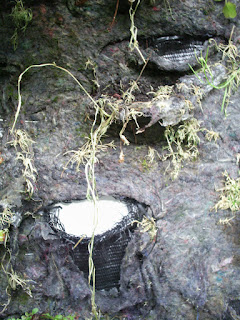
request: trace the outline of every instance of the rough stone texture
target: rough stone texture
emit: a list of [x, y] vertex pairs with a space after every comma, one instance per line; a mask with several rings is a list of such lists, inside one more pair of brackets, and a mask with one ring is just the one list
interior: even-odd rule
[[[195, 76], [176, 73], [168, 73], [157, 70], [150, 62], [139, 80], [140, 92], [136, 92], [136, 106], [141, 102], [148, 103], [152, 99], [146, 94], [162, 84], [174, 85], [174, 95], [169, 102], [176, 101], [176, 107], [181, 108], [184, 99], [189, 99], [195, 107], [184, 119], [178, 116], [164, 120], [170, 114], [151, 108], [145, 112], [146, 119], [139, 119], [140, 127], [146, 130], [135, 137], [132, 121], [124, 132], [131, 144], [124, 147], [125, 161], [119, 164], [120, 147], [118, 135], [121, 123], [112, 124], [105, 142], [114, 140], [117, 148], [98, 155], [96, 166], [96, 181], [98, 194], [129, 197], [149, 206], [149, 211], [156, 220], [158, 232], [154, 240], [138, 228], [128, 246], [122, 265], [120, 291], [96, 292], [96, 302], [102, 311], [129, 319], [190, 319], [236, 319], [240, 316], [239, 243], [239, 219], [237, 215], [231, 226], [223, 226], [218, 223], [220, 217], [232, 216], [229, 212], [215, 213], [212, 209], [218, 198], [215, 188], [221, 188], [225, 169], [234, 179], [239, 175], [235, 157], [240, 151], [240, 135], [239, 90], [232, 95], [227, 111], [227, 117], [220, 111], [223, 92], [215, 90], [208, 86], [202, 86], [204, 94], [201, 110], [192, 91], [183, 86], [179, 89], [176, 83], [201, 85]], [[66, 243], [56, 235], [46, 222], [45, 216], [38, 213], [40, 209], [54, 202], [85, 198], [87, 189], [83, 165], [79, 173], [72, 167], [64, 168], [70, 156], [63, 154], [69, 150], [75, 150], [85, 142], [93, 122], [85, 117], [91, 108], [89, 100], [74, 81], [63, 72], [52, 67], [31, 70], [23, 77], [22, 84], [23, 105], [17, 124], [17, 128], [25, 129], [33, 140], [34, 163], [38, 173], [32, 200], [25, 200], [21, 163], [15, 159], [16, 150], [7, 143], [12, 139], [9, 131], [17, 105], [16, 85], [19, 74], [30, 65], [55, 61], [59, 65], [67, 68], [96, 99], [105, 93], [116, 98], [129, 87], [129, 82], [138, 78], [141, 68], [137, 54], [128, 50], [129, 30], [128, 1], [121, 1], [115, 23], [108, 32], [113, 17], [116, 3], [110, 0], [66, 1], [28, 1], [24, 3], [33, 10], [33, 20], [24, 33], [19, 32], [18, 49], [14, 51], [10, 40], [15, 28], [9, 16], [12, 4], [4, 0], [1, 15], [0, 40], [0, 81], [1, 91], [0, 104], [1, 174], [0, 178], [1, 206], [8, 206], [22, 218], [10, 228], [10, 240], [8, 244], [12, 251], [11, 262], [13, 269], [25, 280], [32, 292], [32, 298], [20, 286], [15, 290], [8, 290], [12, 297], [10, 304], [1, 314], [2, 319], [28, 312], [37, 306], [41, 312], [74, 314], [81, 319], [89, 318], [91, 310], [91, 292], [85, 279], [71, 258], [71, 244]], [[213, 1], [173, 0], [168, 2], [158, 1], [153, 5], [143, 0], [136, 14], [136, 24], [141, 42], [151, 38], [177, 34], [195, 37], [215, 37], [223, 40], [228, 39], [234, 24], [234, 44], [239, 45], [240, 28], [239, 23], [239, 5], [236, 0], [238, 15], [234, 20], [225, 19], [221, 11], [224, 4]], [[153, 164], [147, 168], [143, 165], [149, 146], [154, 147], [162, 156], [166, 142], [163, 135], [164, 128], [157, 122], [165, 121], [164, 125], [175, 124], [193, 116], [202, 122], [202, 127], [221, 133], [217, 143], [205, 141], [204, 132], [200, 133], [199, 158], [191, 163], [185, 163], [177, 180], [170, 180], [169, 161], [163, 162], [156, 158]], [[7, 284], [6, 275], [0, 271], [0, 297], [2, 305], [9, 300], [5, 290]], [[221, 82], [226, 70], [218, 66], [214, 72], [216, 84]], [[9, 257], [1, 245], [0, 255], [6, 265]], [[89, 58], [93, 61], [95, 70], [84, 66]], [[219, 59], [219, 55], [214, 51], [209, 59], [215, 61]]]

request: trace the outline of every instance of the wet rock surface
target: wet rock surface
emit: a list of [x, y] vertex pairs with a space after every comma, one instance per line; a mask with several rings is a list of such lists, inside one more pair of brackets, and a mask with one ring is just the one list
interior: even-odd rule
[[[139, 129], [134, 120], [130, 121], [124, 133], [131, 145], [123, 146], [124, 161], [119, 161], [120, 147], [119, 131], [123, 128], [121, 114], [110, 127], [104, 142], [115, 141], [116, 148], [97, 154], [98, 161], [95, 165], [96, 186], [99, 196], [128, 197], [149, 207], [148, 215], [156, 220], [157, 233], [153, 238], [139, 226], [132, 235], [121, 265], [120, 289], [96, 292], [96, 303], [103, 313], [126, 319], [210, 319], [236, 319], [240, 316], [239, 301], [240, 284], [239, 277], [239, 222], [238, 211], [230, 226], [218, 224], [220, 218], [233, 216], [227, 211], [214, 212], [213, 208], [218, 199], [215, 189], [223, 186], [223, 171], [227, 171], [232, 178], [238, 178], [239, 165], [235, 162], [240, 151], [240, 135], [239, 90], [232, 94], [227, 110], [227, 118], [221, 110], [223, 91], [201, 83], [195, 75], [183, 73], [183, 69], [167, 72], [159, 67], [154, 53], [138, 81], [139, 91], [134, 91], [135, 100], [129, 104], [134, 110], [143, 112], [137, 120]], [[111, 1], [25, 1], [25, 6], [31, 8], [34, 17], [24, 33], [18, 32], [18, 48], [14, 51], [10, 40], [15, 28], [9, 16], [12, 6], [5, 0], [1, 15], [0, 38], [0, 84], [1, 88], [0, 107], [1, 174], [0, 178], [1, 212], [8, 206], [17, 218], [10, 228], [8, 247], [12, 254], [1, 244], [0, 257], [7, 272], [15, 272], [22, 280], [22, 285], [9, 286], [9, 276], [2, 268], [0, 275], [1, 318], [5, 319], [28, 312], [37, 307], [40, 313], [47, 312], [54, 314], [74, 314], [82, 320], [91, 316], [91, 291], [85, 278], [72, 259], [72, 244], [65, 241], [51, 228], [45, 215], [39, 213], [52, 203], [85, 199], [87, 187], [83, 164], [76, 172], [76, 166], [66, 166], [70, 158], [68, 150], [76, 150], [85, 143], [91, 129], [94, 110], [90, 100], [71, 77], [52, 66], [31, 69], [23, 77], [21, 86], [23, 105], [15, 128], [25, 130], [34, 142], [29, 151], [37, 172], [32, 199], [26, 199], [22, 162], [16, 160], [16, 149], [8, 143], [13, 139], [10, 132], [17, 106], [17, 80], [19, 75], [28, 65], [54, 62], [70, 71], [96, 100], [106, 94], [114, 101], [120, 100], [123, 91], [128, 90], [130, 81], [138, 79], [143, 65], [136, 51], [130, 51], [128, 46], [130, 37], [129, 2], [120, 0], [115, 23], [111, 26], [116, 4]], [[182, 37], [208, 39], [212, 37], [226, 43], [234, 24], [235, 28], [233, 39], [234, 45], [239, 46], [239, 19], [227, 20], [222, 13], [222, 3], [211, 1], [187, 1], [151, 2], [142, 1], [135, 15], [135, 22], [138, 30], [140, 49], [148, 51], [146, 43], [161, 37], [178, 35]], [[201, 126], [219, 133], [220, 137], [216, 142], [206, 140], [204, 131], [200, 132], [199, 157], [193, 162], [184, 162], [178, 178], [172, 181], [170, 160], [162, 161], [156, 156], [151, 164], [145, 161], [150, 147], [154, 148], [162, 158], [167, 144], [164, 135], [165, 126], [177, 126], [194, 117], [202, 122]], [[156, 91], [159, 85], [174, 86], [171, 96], [159, 99], [149, 92]], [[212, 71], [214, 84], [219, 85], [228, 71], [219, 64]], [[212, 49], [208, 61], [216, 62], [222, 57]], [[202, 89], [201, 106], [194, 86]], [[122, 110], [126, 107], [121, 100]], [[239, 16], [239, 6], [236, 2]]]

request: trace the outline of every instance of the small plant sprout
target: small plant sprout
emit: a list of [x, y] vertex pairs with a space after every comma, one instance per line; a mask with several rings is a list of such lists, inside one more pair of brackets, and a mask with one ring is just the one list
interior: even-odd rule
[[11, 272], [7, 272], [8, 277], [8, 281], [10, 286], [13, 290], [16, 290], [17, 287], [20, 286], [26, 291], [28, 295], [32, 297], [32, 294], [30, 289], [28, 285], [27, 284], [27, 280], [22, 279], [13, 269], [11, 266]]
[[3, 229], [1, 229], [0, 232], [0, 244], [3, 244], [6, 249], [8, 239], [9, 237], [9, 229], [7, 228]]
[[206, 132], [205, 138], [209, 141], [213, 140], [216, 142], [220, 135], [217, 132], [209, 130], [205, 128], [200, 127], [201, 122], [194, 118], [186, 121], [176, 129], [172, 126], [168, 126], [165, 130], [164, 135], [167, 141], [168, 146], [163, 148], [167, 150], [167, 153], [161, 157], [161, 160], [164, 161], [170, 158], [171, 162], [167, 168], [167, 171], [172, 165], [171, 176], [174, 181], [178, 176], [184, 161], [191, 161], [196, 160], [199, 154], [198, 147], [199, 142], [200, 144], [200, 139], [198, 135], [199, 132]]
[[[30, 296], [32, 297], [31, 291], [30, 288], [27, 283], [27, 282], [31, 280], [25, 280], [20, 277], [13, 269], [11, 262], [12, 257], [11, 252], [11, 251], [7, 245], [7, 244], [9, 237], [9, 228], [13, 221], [13, 214], [10, 209], [6, 207], [0, 214], [0, 244], [3, 244], [6, 249], [1, 261], [1, 267], [2, 271], [6, 274], [8, 280], [8, 284], [5, 291], [8, 297], [8, 301], [3, 305], [3, 309], [0, 312], [0, 314], [4, 312], [11, 301], [11, 295], [9, 291], [10, 289], [15, 290], [19, 286], [21, 286], [26, 293]], [[9, 260], [4, 267], [4, 263], [6, 255], [9, 255]]]
[[141, 171], [144, 172], [149, 172], [151, 170], [152, 166], [146, 159], [145, 157], [141, 162]]
[[[202, 112], [203, 112], [201, 100], [203, 99], [204, 93], [202, 88], [193, 84], [190, 85], [192, 86], [187, 86], [186, 83], [182, 82], [176, 84], [176, 88], [177, 88], [179, 92], [185, 91], [189, 94], [193, 95], [196, 97], [196, 101], [198, 104]], [[189, 109], [193, 109], [193, 107], [192, 103], [188, 100], [186, 100], [189, 106]]]
[[12, 144], [16, 150], [18, 145], [19, 145], [20, 149], [25, 153], [30, 153], [30, 148], [34, 142], [29, 136], [27, 132], [19, 129], [18, 128], [15, 132], [14, 130], [14, 140], [8, 143]]
[[33, 155], [24, 155], [23, 153], [19, 152], [17, 154], [17, 158], [15, 159], [23, 161], [22, 162], [24, 167], [23, 172], [23, 176], [25, 180], [26, 184], [26, 192], [29, 196], [31, 198], [34, 192], [34, 184], [36, 181], [37, 170], [35, 168], [33, 164]]
[[4, 208], [3, 212], [0, 213], [0, 244], [3, 244], [5, 247], [6, 249], [8, 238], [9, 240], [9, 228], [12, 222], [13, 216], [13, 215], [12, 211], [8, 208]]
[[122, 97], [125, 103], [128, 105], [135, 101], [135, 97], [133, 93], [135, 91], [139, 91], [140, 93], [140, 90], [137, 84], [137, 81], [132, 80], [130, 83], [130, 87], [125, 91], [122, 90]]
[[202, 106], [201, 100], [203, 99], [203, 90], [198, 86], [196, 86], [192, 84], [191, 88], [192, 90], [193, 96], [194, 94], [197, 100], [197, 102], [201, 110], [202, 111], [203, 111]]
[[226, 110], [229, 103], [232, 92], [237, 89], [240, 83], [240, 70], [239, 66], [240, 60], [240, 56], [238, 52], [238, 48], [233, 44], [232, 40], [232, 36], [234, 31], [234, 26], [233, 28], [227, 46], [221, 43], [217, 44], [215, 40], [211, 38], [211, 41], [215, 43], [215, 46], [218, 51], [222, 53], [222, 64], [225, 65], [226, 71], [226, 78], [224, 82], [219, 85], [215, 85], [213, 77], [211, 70], [211, 65], [208, 64], [208, 55], [209, 47], [207, 51], [205, 58], [202, 56], [196, 59], [201, 67], [200, 71], [204, 72], [206, 83], [199, 78], [196, 71], [195, 72], [191, 66], [190, 67], [193, 72], [198, 78], [200, 82], [209, 85], [215, 89], [224, 89], [224, 94], [222, 102], [221, 111], [224, 111], [226, 115]]
[[13, 216], [13, 214], [10, 209], [6, 207], [0, 214], [0, 244], [3, 244], [6, 249], [8, 238], [9, 240], [9, 228], [12, 222]]
[[5, 305], [3, 309], [0, 313], [2, 313], [6, 308], [9, 304], [11, 300], [11, 295], [9, 292], [10, 289], [15, 290], [20, 286], [30, 297], [32, 297], [32, 293], [28, 283], [31, 280], [25, 280], [14, 271], [12, 266], [11, 263], [11, 252], [9, 248], [7, 251], [9, 255], [9, 262], [7, 262], [6, 267], [5, 269], [4, 265], [4, 261], [6, 254], [6, 252], [4, 255], [1, 262], [1, 266], [3, 271], [6, 275], [8, 280], [8, 285], [6, 288], [6, 292], [8, 296], [8, 301]]
[[159, 101], [163, 101], [169, 99], [170, 97], [174, 92], [174, 86], [164, 85], [166, 86], [159, 86], [157, 91], [151, 91], [146, 94], [151, 95], [149, 94], [153, 95], [153, 97], [152, 101], [156, 101], [155, 100]]
[[148, 153], [145, 158], [146, 158], [149, 163], [152, 164], [153, 164], [155, 159], [155, 155], [158, 155], [156, 156], [160, 157], [156, 149], [153, 148], [149, 146], [148, 149]]
[[121, 119], [123, 123], [122, 129], [120, 130], [119, 135], [122, 143], [127, 145], [131, 144], [130, 143], [127, 139], [123, 134], [130, 120], [134, 120], [136, 124], [137, 129], [139, 129], [139, 126], [137, 121], [137, 117], [140, 117], [142, 114], [142, 112], [137, 110], [133, 108], [129, 108], [126, 106], [125, 108], [124, 117]]
[[205, 136], [206, 140], [210, 141], [214, 140], [216, 142], [219, 138], [219, 133], [215, 132], [216, 131], [209, 130], [205, 128], [203, 129], [202, 130], [202, 131], [206, 131], [206, 135]]
[[[34, 308], [31, 313], [25, 312], [25, 314], [20, 317], [22, 318], [18, 319], [16, 320], [32, 320], [36, 317], [33, 316], [38, 314], [37, 313], [39, 312], [39, 309], [38, 308]], [[14, 320], [16, 319], [12, 319], [10, 320]]]
[[145, 233], [146, 231], [149, 235], [151, 240], [153, 241], [155, 238], [157, 234], [157, 229], [155, 219], [153, 218], [154, 217], [148, 218], [145, 216], [144, 215], [142, 222], [134, 220], [133, 222], [137, 223], [140, 228], [141, 228], [141, 232]]
[[231, 221], [237, 216], [232, 216], [234, 217], [221, 219], [219, 220], [219, 224], [223, 225], [232, 226]]
[[92, 80], [92, 81], [97, 88], [99, 88], [100, 87], [97, 76], [97, 66], [95, 62], [93, 62], [89, 57], [85, 64], [85, 70], [90, 69], [92, 69], [93, 74], [94, 78], [94, 80]]
[[153, 163], [155, 159], [155, 149], [149, 146], [148, 149], [148, 153], [146, 157], [149, 162], [149, 163]]
[[216, 205], [215, 204], [214, 208], [216, 212], [220, 209], [221, 210], [226, 210], [230, 209], [233, 213], [240, 210], [240, 178], [234, 179], [230, 178], [229, 174], [226, 171], [222, 174], [225, 178], [225, 184], [223, 188], [217, 189], [217, 192], [220, 192], [220, 199]]
[[38, 308], [34, 308], [29, 314], [29, 312], [25, 312], [25, 314], [20, 317], [22, 318], [16, 318], [18, 319], [12, 318], [8, 320], [30, 320], [37, 319], [54, 320], [72, 320], [79, 319], [73, 315], [69, 315], [65, 316], [60, 314], [53, 316], [49, 313], [43, 313], [39, 314], [39, 310]]
[[37, 170], [36, 169], [33, 164], [34, 154], [32, 150], [32, 145], [34, 142], [29, 136], [27, 132], [23, 130], [18, 129], [14, 131], [13, 132], [13, 140], [9, 142], [17, 151], [19, 147], [20, 149], [21, 150], [17, 152], [17, 156], [16, 159], [22, 161], [24, 167], [23, 172], [23, 176], [26, 182], [26, 191], [28, 194], [30, 198], [31, 198], [34, 191], [34, 187], [33, 185], [36, 181]]
[[[70, 159], [67, 163], [64, 168], [65, 171], [70, 163], [72, 165], [76, 164], [76, 170], [80, 172], [80, 167], [81, 165], [85, 165], [87, 162], [91, 157], [91, 142], [89, 139], [84, 145], [77, 150], [70, 150], [64, 153], [64, 156], [68, 154], [72, 155]], [[101, 143], [96, 146], [96, 155], [101, 152], [106, 152], [108, 148], [112, 148], [115, 149], [115, 146], [113, 141], [107, 144], [103, 144]], [[99, 162], [98, 161], [97, 157], [95, 157], [95, 163]]]
[[24, 8], [24, 6], [22, 0], [15, 0], [15, 5], [13, 9], [12, 10], [11, 16], [15, 25], [15, 30], [13, 35], [11, 39], [14, 47], [14, 50], [16, 50], [18, 43], [18, 33], [21, 29], [24, 33], [28, 25], [32, 20], [33, 14], [32, 16], [32, 11], [29, 9]]
[[167, 141], [168, 146], [163, 149], [167, 149], [168, 153], [161, 157], [163, 161], [164, 161], [171, 157], [171, 163], [168, 167], [172, 164], [173, 168], [171, 172], [172, 179], [174, 180], [178, 177], [180, 169], [181, 169], [183, 161], [188, 161], [197, 159], [199, 153], [197, 145], [200, 143], [200, 139], [198, 135], [199, 131], [201, 131], [200, 122], [194, 118], [186, 121], [175, 130], [172, 126], [168, 126], [165, 130], [164, 134]]
[[0, 213], [0, 228], [3, 228], [5, 226], [9, 228], [12, 222], [13, 216], [13, 214], [11, 210], [7, 207], [3, 210], [4, 211]]
[[137, 28], [135, 25], [134, 20], [137, 9], [141, 1], [142, 0], [137, 0], [137, 3], [134, 9], [133, 8], [133, 3], [136, 1], [134, 0], [130, 0], [130, 6], [129, 13], [131, 25], [130, 28], [131, 37], [129, 43], [129, 47], [132, 52], [135, 48], [144, 63], [145, 64], [146, 64], [146, 60], [140, 50], [139, 47], [137, 39]]

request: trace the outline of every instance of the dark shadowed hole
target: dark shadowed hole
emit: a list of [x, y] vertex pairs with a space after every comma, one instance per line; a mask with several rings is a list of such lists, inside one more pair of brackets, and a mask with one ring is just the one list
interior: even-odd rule
[[[164, 135], [165, 127], [161, 126], [159, 122], [156, 123], [149, 127], [143, 132], [139, 134], [136, 134], [137, 130], [137, 128], [136, 124], [133, 120], [128, 123], [128, 124], [125, 131], [124, 130], [124, 134], [128, 140], [131, 144], [141, 145], [152, 144], [158, 143], [166, 141]], [[122, 123], [113, 123], [108, 130], [107, 135], [109, 137], [114, 138], [118, 138], [119, 140], [119, 132], [121, 131], [122, 127]], [[151, 117], [142, 117], [137, 119], [138, 124], [140, 128], [144, 128], [151, 120]]]

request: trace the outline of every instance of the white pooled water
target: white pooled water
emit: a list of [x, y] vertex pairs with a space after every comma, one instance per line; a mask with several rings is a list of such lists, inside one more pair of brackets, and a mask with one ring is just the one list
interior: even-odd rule
[[[98, 210], [97, 213], [97, 217], [95, 217], [94, 210], [94, 205], [92, 201], [84, 200], [80, 201], [76, 201], [69, 203], [58, 203], [55, 205], [63, 208], [59, 209], [59, 213], [58, 217], [60, 221], [64, 227], [66, 233], [77, 236], [82, 236], [91, 237], [94, 231], [95, 235], [104, 233], [108, 230], [110, 230], [128, 214], [128, 209], [126, 205], [122, 202], [112, 197], [106, 197], [98, 200], [97, 205]], [[94, 230], [94, 226], [96, 226], [95, 232]]]

